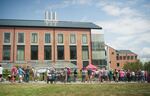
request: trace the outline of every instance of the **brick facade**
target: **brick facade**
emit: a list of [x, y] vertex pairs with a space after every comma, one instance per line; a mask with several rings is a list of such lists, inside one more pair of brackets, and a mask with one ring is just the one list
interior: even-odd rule
[[70, 33], [75, 33], [76, 35], [77, 44], [76, 42], [77, 50], [77, 64], [78, 68], [82, 69], [82, 34], [87, 34], [87, 39], [88, 43], [87, 45], [89, 49], [89, 63], [91, 63], [91, 30], [89, 29], [83, 29], [75, 28], [77, 29], [67, 28], [42, 28], [18, 27], [0, 27], [0, 62], [3, 62], [3, 43], [3, 36], [4, 32], [10, 32], [11, 34], [11, 57], [9, 62], [11, 62], [13, 63], [17, 61], [16, 59], [17, 55], [17, 36], [18, 32], [24, 32], [25, 38], [25, 44], [24, 42], [25, 48], [25, 55], [24, 57], [25, 61], [31, 61], [31, 42], [30, 37], [31, 39], [31, 34], [32, 32], [36, 32], [38, 33], [38, 37], [39, 41], [37, 45], [38, 45], [38, 60], [44, 62], [44, 50], [45, 40], [44, 36], [47, 32], [51, 34], [51, 45], [50, 43], [52, 50], [51, 49], [52, 55], [52, 60], [50, 61], [54, 62], [57, 61], [57, 34], [60, 33], [64, 34], [64, 61], [70, 61], [70, 52], [69, 48], [70, 44], [69, 36], [70, 38]]
[[[136, 54], [132, 52], [129, 52], [125, 53], [127, 52], [122, 53], [118, 53], [117, 50], [109, 46], [107, 46], [108, 58], [108, 62], [109, 64], [111, 69], [122, 69], [124, 65], [125, 64], [129, 62], [129, 63], [132, 62], [137, 62], [137, 54]], [[130, 58], [133, 57], [133, 59]], [[130, 57], [129, 59], [127, 58]], [[118, 59], [117, 57], [118, 55]]]

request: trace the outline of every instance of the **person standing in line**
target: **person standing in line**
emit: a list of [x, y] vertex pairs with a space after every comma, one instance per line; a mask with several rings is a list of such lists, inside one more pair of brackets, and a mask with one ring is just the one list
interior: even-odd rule
[[90, 68], [87, 70], [88, 76], [88, 81], [91, 82], [92, 76], [92, 70]]
[[99, 71], [99, 82], [103, 82], [103, 70], [101, 68]]
[[20, 84], [23, 80], [22, 81], [23, 77], [23, 76], [25, 73], [21, 67], [20, 65], [18, 69], [19, 82]]
[[112, 68], [109, 72], [109, 81], [111, 82], [113, 79], [113, 73]]
[[25, 70], [25, 81], [28, 82], [29, 82], [30, 70], [28, 65], [27, 68]]
[[16, 67], [17, 66], [13, 66], [11, 70], [11, 82], [14, 83], [15, 82], [18, 71]]
[[71, 82], [71, 72], [70, 68], [67, 68], [67, 82]]
[[85, 67], [83, 67], [82, 70], [82, 82], [86, 83], [85, 82], [86, 80], [86, 76], [87, 72]]
[[77, 78], [77, 73], [78, 75], [77, 70], [76, 68], [74, 71], [74, 82], [76, 82]]
[[36, 81], [36, 70], [33, 66], [32, 68], [32, 80], [35, 81]]
[[64, 83], [66, 83], [68, 79], [67, 76], [68, 78], [67, 73], [67, 67], [65, 67], [64, 70]]
[[0, 64], [0, 82], [2, 82], [3, 70], [3, 68]]
[[119, 73], [117, 69], [115, 69], [114, 77], [116, 82], [118, 82], [119, 78]]

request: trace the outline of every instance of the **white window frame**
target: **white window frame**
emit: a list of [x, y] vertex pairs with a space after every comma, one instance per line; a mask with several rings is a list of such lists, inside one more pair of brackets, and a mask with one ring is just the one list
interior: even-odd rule
[[[69, 37], [69, 45], [77, 45], [77, 35], [74, 33], [70, 33]], [[75, 40], [76, 38], [75, 43], [76, 44], [72, 44], [70, 41], [71, 41], [71, 34], [74, 34], [75, 36]]]
[[[86, 33], [82, 34], [81, 39], [82, 37], [81, 41], [82, 39], [82, 45], [89, 45], [88, 44], [88, 34], [84, 34]], [[87, 43], [85, 44], [83, 42], [83, 35], [86, 35], [87, 37]]]
[[[51, 32], [45, 32], [44, 35], [44, 45], [52, 45], [52, 36]], [[45, 40], [45, 36], [47, 33], [50, 34], [50, 43], [46, 43]]]
[[[3, 45], [11, 45], [12, 39], [12, 32], [3, 32]], [[10, 33], [10, 41], [11, 42], [7, 43], [4, 42], [5, 38], [5, 33]]]
[[[17, 45], [25, 45], [25, 32], [17, 32]], [[18, 43], [18, 35], [19, 33], [23, 33], [24, 35], [24, 43]]]
[[[30, 35], [30, 44], [33, 45], [38, 45], [39, 43], [39, 39], [40, 39], [39, 37], [39, 33], [37, 32], [31, 32]], [[38, 37], [37, 43], [32, 43], [32, 35], [33, 33], [37, 33], [37, 37]]]
[[[57, 40], [57, 45], [64, 45], [65, 37], [64, 39], [64, 35], [61, 31], [60, 33], [57, 33], [56, 40], [57, 38], [56, 42]], [[63, 43], [58, 43], [58, 34], [63, 34]]]

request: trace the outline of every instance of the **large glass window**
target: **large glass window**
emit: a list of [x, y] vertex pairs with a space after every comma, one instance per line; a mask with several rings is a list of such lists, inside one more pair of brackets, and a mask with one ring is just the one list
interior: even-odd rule
[[89, 55], [88, 46], [82, 46], [82, 60], [88, 60], [89, 59]]
[[10, 43], [10, 35], [12, 35], [8, 32], [7, 32], [5, 33], [4, 34], [4, 43]]
[[18, 43], [24, 43], [24, 33], [18, 33]]
[[31, 48], [31, 60], [38, 60], [38, 46], [34, 45], [32, 45]]
[[105, 49], [104, 42], [92, 42], [92, 49], [93, 51], [97, 51], [104, 50]]
[[3, 48], [3, 60], [10, 60], [10, 58], [11, 46], [9, 45], [4, 45]]
[[51, 43], [51, 34], [49, 33], [45, 33], [45, 43]]
[[63, 34], [58, 34], [58, 38], [57, 39], [59, 44], [62, 44], [63, 42]]
[[70, 59], [77, 59], [77, 55], [76, 46], [70, 46]]
[[57, 59], [59, 60], [63, 60], [64, 58], [64, 46], [57, 46]]
[[44, 59], [47, 60], [51, 60], [51, 46], [44, 46]]
[[87, 34], [82, 34], [82, 44], [87, 44]]
[[70, 34], [70, 44], [76, 44], [76, 35], [74, 34]]
[[32, 43], [38, 43], [38, 33], [32, 33], [31, 42]]
[[17, 48], [17, 60], [20, 61], [24, 60], [24, 46], [22, 45], [18, 45]]

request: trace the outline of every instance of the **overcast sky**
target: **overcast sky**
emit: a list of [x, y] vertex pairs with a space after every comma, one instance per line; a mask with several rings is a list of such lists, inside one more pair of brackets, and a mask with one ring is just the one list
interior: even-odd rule
[[145, 61], [150, 60], [150, 0], [0, 0], [0, 19], [36, 19], [34, 20], [44, 19], [44, 11], [47, 10], [52, 11], [56, 11], [58, 20], [67, 21], [80, 21], [93, 22], [98, 25], [102, 27], [103, 27], [103, 32], [101, 30], [102, 34], [104, 32], [105, 40], [106, 44], [107, 44], [117, 49], [127, 49], [131, 50], [139, 55], [141, 59]]

